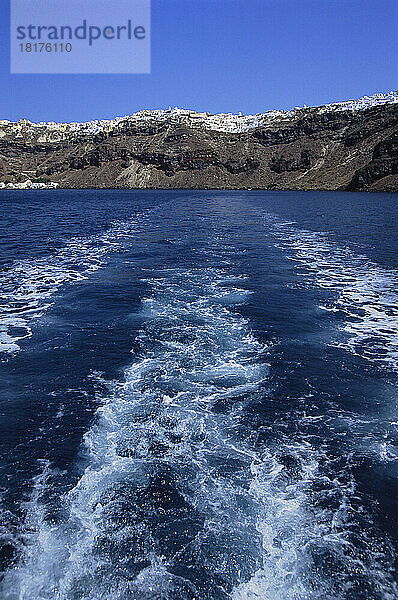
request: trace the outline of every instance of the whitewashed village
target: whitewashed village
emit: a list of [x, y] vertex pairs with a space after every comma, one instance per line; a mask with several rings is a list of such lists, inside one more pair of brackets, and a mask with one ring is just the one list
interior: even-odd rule
[[0, 182], [0, 189], [10, 189], [23, 190], [30, 189], [34, 190], [39, 189], [56, 189], [59, 184], [55, 182], [33, 182], [29, 179], [23, 182], [19, 182], [15, 183], [9, 182], [8, 183]]

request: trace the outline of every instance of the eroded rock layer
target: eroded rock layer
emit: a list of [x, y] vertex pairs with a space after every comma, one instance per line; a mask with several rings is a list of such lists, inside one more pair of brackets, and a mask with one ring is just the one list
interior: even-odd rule
[[288, 112], [274, 111], [253, 117], [218, 115], [188, 111], [147, 111], [115, 120], [82, 124], [32, 123], [23, 119], [17, 123], [0, 120], [0, 181], [6, 183], [26, 180], [57, 182], [60, 187], [73, 188], [99, 187], [145, 188], [306, 189], [378, 191], [398, 191], [398, 101], [390, 101], [368, 107], [339, 109], [326, 107], [296, 109]]

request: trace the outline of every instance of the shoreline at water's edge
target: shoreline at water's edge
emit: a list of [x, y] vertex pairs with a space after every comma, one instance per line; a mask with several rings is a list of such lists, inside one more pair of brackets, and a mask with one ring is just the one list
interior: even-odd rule
[[0, 194], [3, 192], [24, 192], [29, 191], [33, 192], [44, 191], [95, 191], [105, 191], [109, 190], [150, 192], [151, 191], [195, 191], [218, 192], [238, 192], [242, 191], [247, 192], [253, 191], [254, 192], [319, 192], [329, 193], [331, 192], [348, 193], [375, 194], [385, 193], [390, 194], [398, 194], [398, 189], [370, 190], [358, 190], [338, 188], [334, 189], [314, 188], [301, 189], [299, 188], [247, 188], [243, 187], [239, 188], [225, 187], [216, 188], [212, 187], [207, 188], [189, 187], [172, 188], [170, 187], [147, 187], [143, 188], [135, 187], [107, 186], [108, 187], [101, 186], [73, 187], [59, 186], [56, 188], [42, 188], [38, 189], [22, 188], [4, 188], [0, 189]]

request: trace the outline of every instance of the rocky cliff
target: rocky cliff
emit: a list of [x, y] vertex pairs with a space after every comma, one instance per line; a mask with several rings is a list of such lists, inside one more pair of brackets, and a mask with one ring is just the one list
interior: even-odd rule
[[146, 111], [115, 120], [78, 124], [34, 123], [24, 120], [18, 122], [0, 121], [0, 182], [17, 182], [28, 178], [38, 181], [50, 180], [68, 188], [98, 187], [145, 188], [257, 188], [268, 189], [398, 191], [398, 101], [369, 103], [359, 108], [346, 104], [296, 109], [288, 112], [274, 111], [251, 117], [212, 114], [178, 110], [160, 111]]

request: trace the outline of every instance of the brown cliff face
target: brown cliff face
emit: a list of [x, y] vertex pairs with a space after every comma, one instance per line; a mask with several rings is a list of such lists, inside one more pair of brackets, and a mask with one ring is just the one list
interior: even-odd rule
[[148, 188], [305, 189], [380, 191], [398, 191], [398, 104], [386, 104], [361, 111], [323, 112], [318, 109], [301, 109], [280, 118], [270, 124], [242, 133], [226, 133], [169, 121], [152, 122], [123, 121], [111, 131], [94, 134], [55, 134], [47, 131], [45, 126], [35, 127], [28, 123], [20, 126], [16, 136], [13, 124], [0, 124], [0, 181], [13, 181], [39, 178], [48, 179], [68, 188], [100, 187]]

